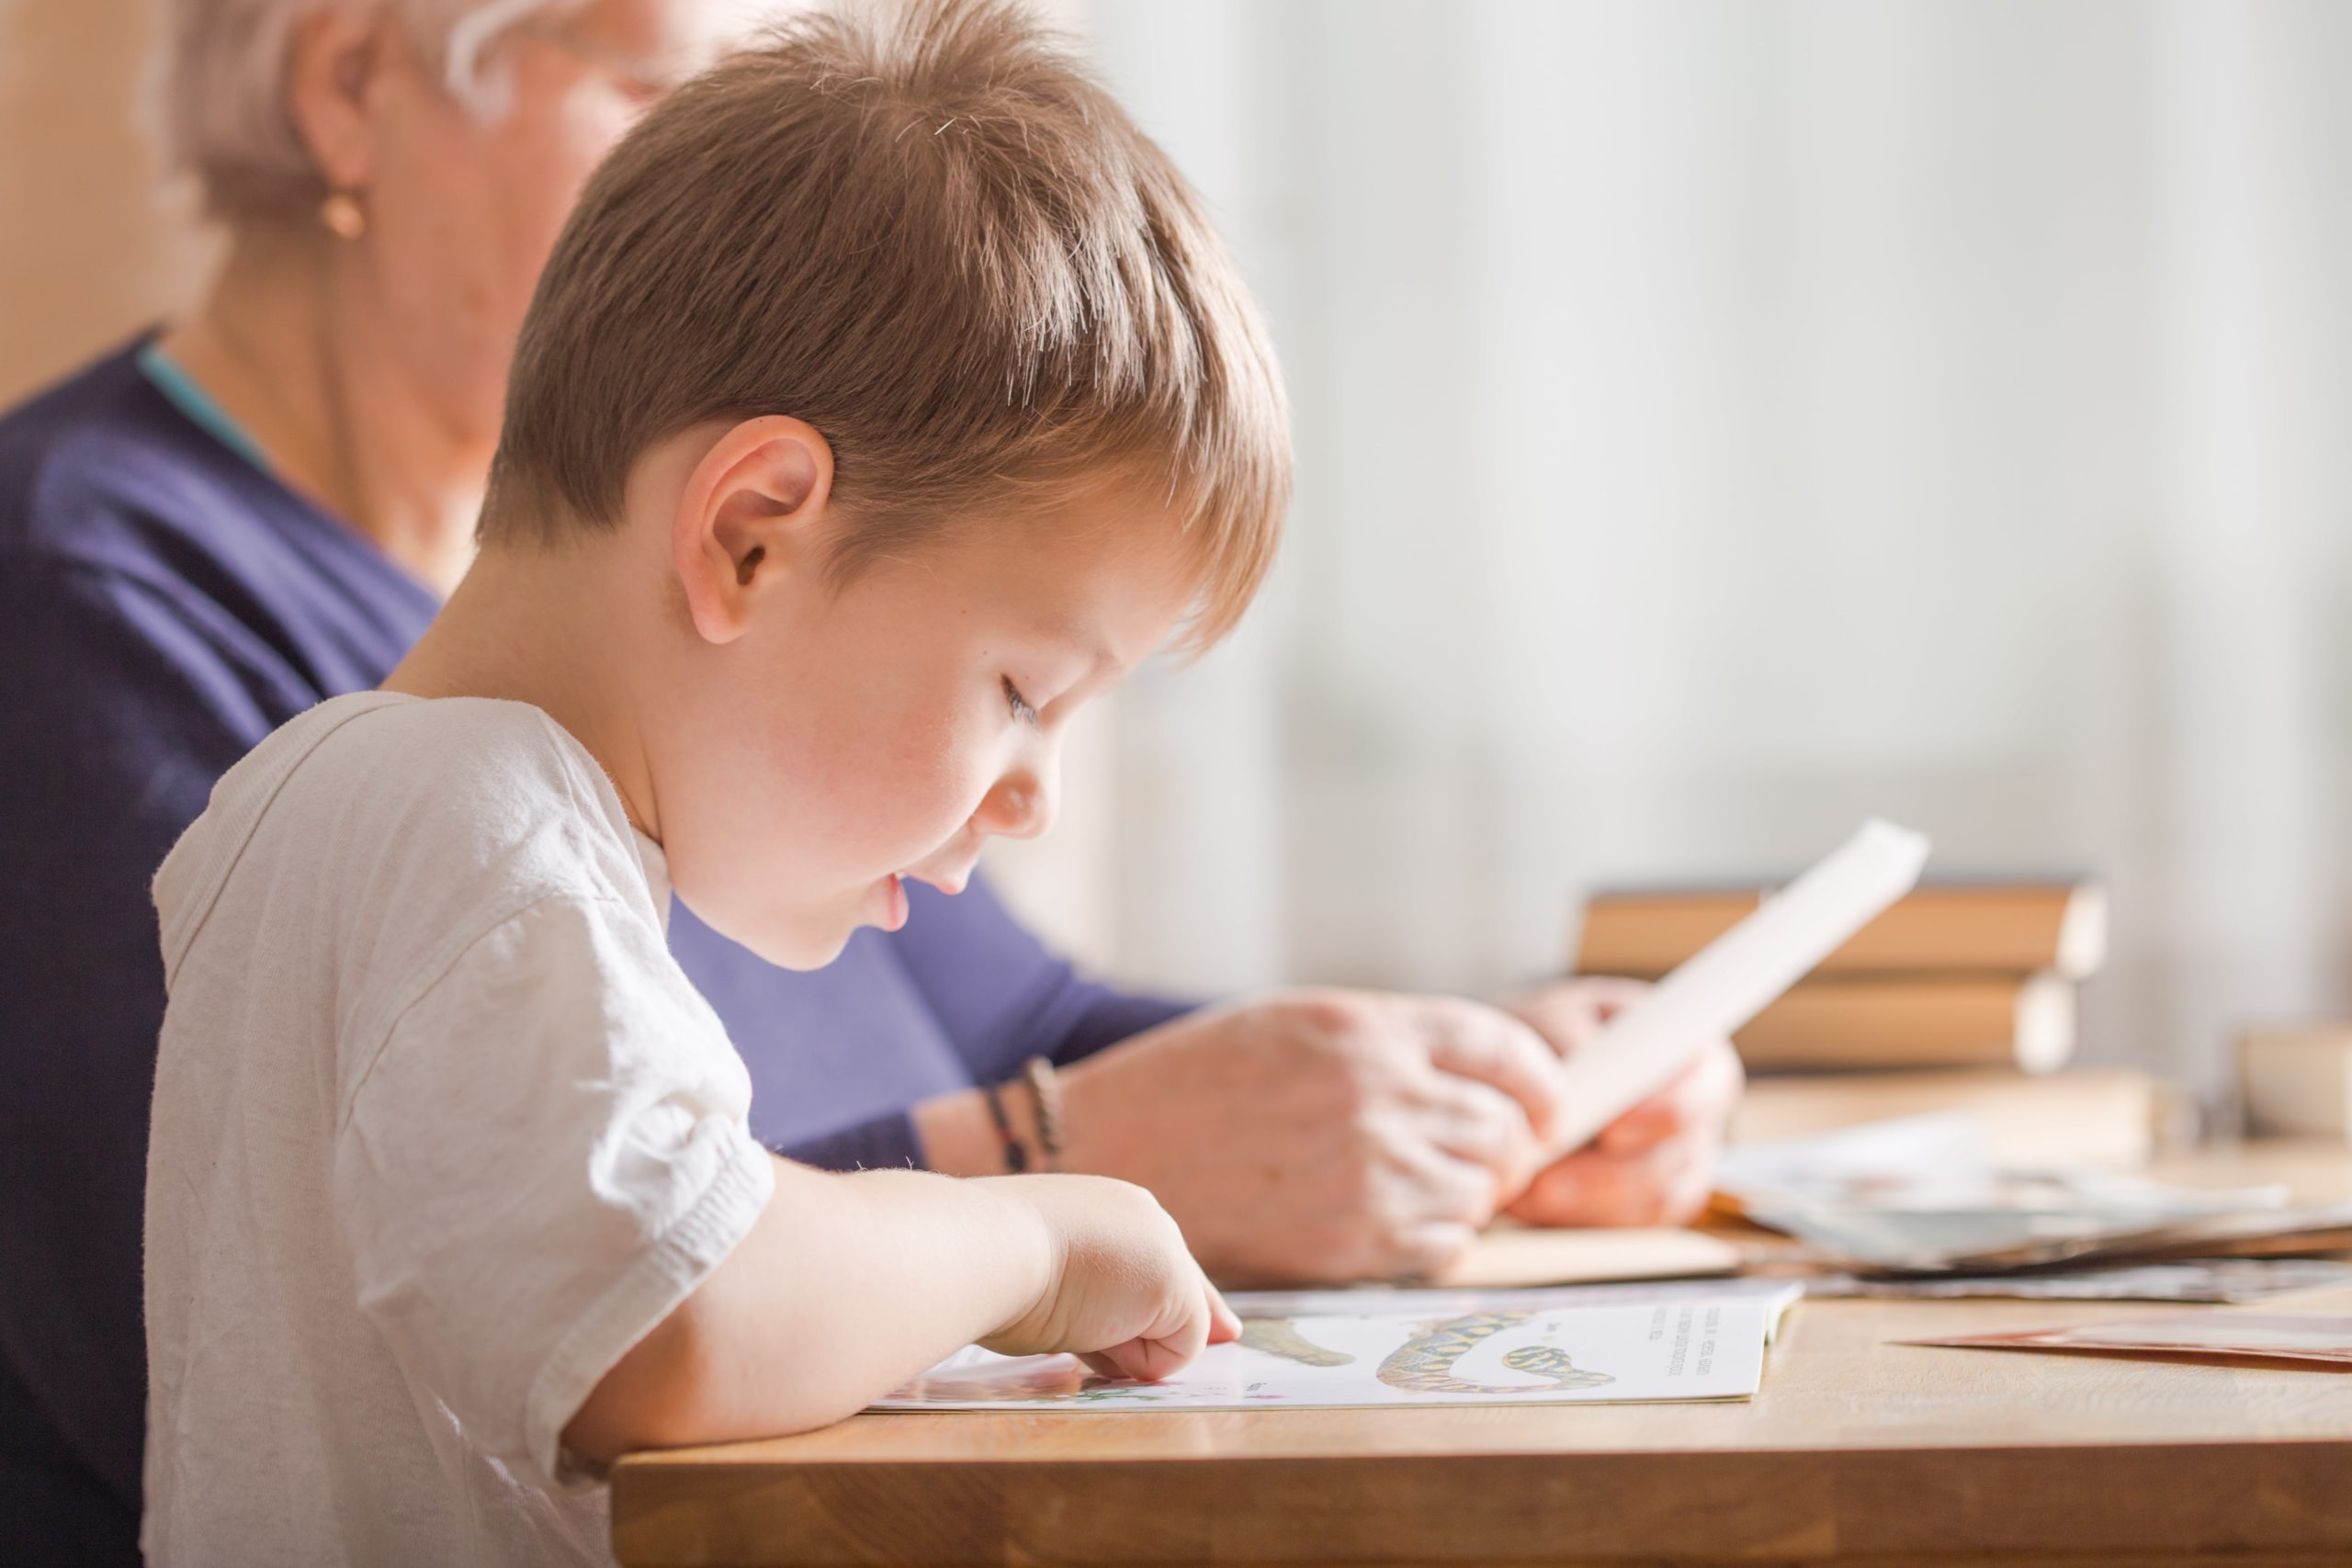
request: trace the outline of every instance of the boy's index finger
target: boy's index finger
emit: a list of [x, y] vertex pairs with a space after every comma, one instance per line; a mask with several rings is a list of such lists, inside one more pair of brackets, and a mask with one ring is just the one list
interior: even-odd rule
[[1209, 1344], [1229, 1343], [1238, 1339], [1242, 1330], [1241, 1321], [1216, 1286], [1204, 1282], [1210, 1311]]

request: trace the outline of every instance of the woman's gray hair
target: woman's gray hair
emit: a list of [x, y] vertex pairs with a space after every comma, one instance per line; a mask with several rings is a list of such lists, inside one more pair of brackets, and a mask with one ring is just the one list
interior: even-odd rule
[[[155, 63], [153, 110], [169, 170], [194, 177], [208, 213], [231, 220], [288, 214], [313, 206], [329, 193], [287, 107], [287, 55], [297, 25], [306, 17], [334, 6], [338, 0], [163, 0], [161, 48]], [[382, 9], [398, 19], [424, 60], [439, 62], [441, 78], [453, 98], [487, 121], [505, 108], [507, 83], [483, 67], [488, 48], [504, 30], [533, 16], [575, 10], [582, 0], [386, 0]]]

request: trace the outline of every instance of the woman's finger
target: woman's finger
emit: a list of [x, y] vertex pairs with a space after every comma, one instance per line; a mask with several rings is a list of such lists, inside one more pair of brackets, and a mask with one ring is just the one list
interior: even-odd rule
[[1479, 1228], [1489, 1223], [1501, 1204], [1496, 1173], [1484, 1164], [1455, 1156], [1428, 1141], [1417, 1129], [1415, 1134], [1397, 1140], [1368, 1208], [1379, 1216], [1377, 1257], [1367, 1261], [1375, 1269], [1389, 1266], [1382, 1259], [1396, 1250], [1397, 1238], [1422, 1225], [1442, 1224]]
[[1452, 998], [1419, 998], [1417, 1010], [1423, 1032], [1429, 1063], [1442, 1071], [1490, 1086], [1515, 1100], [1539, 1137], [1547, 1132], [1563, 1108], [1558, 1058], [1538, 1032], [1525, 1021], [1484, 1004]]
[[1485, 1167], [1498, 1180], [1515, 1189], [1530, 1176], [1537, 1147], [1534, 1133], [1520, 1103], [1484, 1082], [1436, 1073], [1414, 1089], [1411, 1101], [1430, 1143], [1459, 1160]]
[[1402, 1279], [1426, 1279], [1441, 1277], [1467, 1253], [1476, 1241], [1476, 1228], [1458, 1222], [1432, 1221], [1413, 1227], [1400, 1235], [1394, 1256], [1393, 1273]]
[[1726, 1040], [1708, 1046], [1692, 1064], [1656, 1094], [1629, 1110], [1605, 1129], [1597, 1141], [1602, 1152], [1630, 1156], [1695, 1130], [1712, 1134], [1722, 1126], [1738, 1098], [1745, 1078], [1736, 1052]]
[[1650, 988], [1648, 982], [1608, 976], [1589, 976], [1568, 980], [1546, 987], [1518, 1002], [1511, 1011], [1533, 1026], [1556, 1053], [1566, 1057], [1585, 1047], [1609, 1020], [1636, 1000]]
[[1513, 1216], [1531, 1223], [1556, 1225], [1620, 1226], [1680, 1223], [1694, 1214], [1706, 1197], [1705, 1161], [1691, 1142], [1675, 1139], [1632, 1156], [1618, 1156], [1592, 1148], [1572, 1155], [1539, 1173], [1510, 1210]]

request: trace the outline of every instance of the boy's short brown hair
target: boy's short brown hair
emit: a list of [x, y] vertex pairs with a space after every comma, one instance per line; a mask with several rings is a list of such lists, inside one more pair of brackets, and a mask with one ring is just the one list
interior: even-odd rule
[[492, 542], [616, 525], [628, 469], [648, 446], [699, 423], [784, 412], [808, 421], [833, 447], [835, 497], [848, 518], [833, 559], [839, 574], [913, 547], [959, 514], [1013, 497], [1115, 476], [1164, 499], [1183, 521], [1203, 583], [1190, 640], [1211, 642], [1237, 620], [1269, 566], [1291, 483], [1286, 413], [1278, 371], [1253, 303], [1186, 181], [1102, 89], [1019, 7], [1003, 0], [920, 0], [879, 12], [810, 14], [674, 92], [628, 134], [589, 182], [541, 277], [520, 338], [481, 536]]

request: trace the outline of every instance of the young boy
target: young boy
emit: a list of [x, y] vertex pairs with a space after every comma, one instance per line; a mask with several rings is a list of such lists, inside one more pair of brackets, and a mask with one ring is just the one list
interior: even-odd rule
[[1196, 646], [1229, 627], [1266, 570], [1290, 481], [1282, 394], [1255, 313], [1192, 196], [1157, 148], [1008, 6], [928, 3], [889, 23], [814, 17], [681, 90], [643, 121], [593, 179], [544, 276], [520, 344], [478, 566], [384, 691], [333, 700], [280, 729], [224, 778], [155, 879], [170, 995], [154, 1099], [146, 1230], [151, 1398], [144, 1546], [155, 1562], [604, 1561], [600, 1465], [628, 1449], [792, 1431], [840, 1418], [961, 1344], [1075, 1351], [1125, 1375], [1162, 1376], [1237, 1327], [1149, 1196], [1121, 1183], [1060, 1175], [959, 1182], [904, 1170], [832, 1177], [774, 1159], [748, 1135], [746, 1074], [662, 941], [672, 887], [712, 924], [781, 964], [822, 965], [856, 926], [904, 920], [904, 876], [957, 890], [989, 837], [1040, 833], [1051, 818], [1058, 739], [1074, 712], [1182, 626]]

